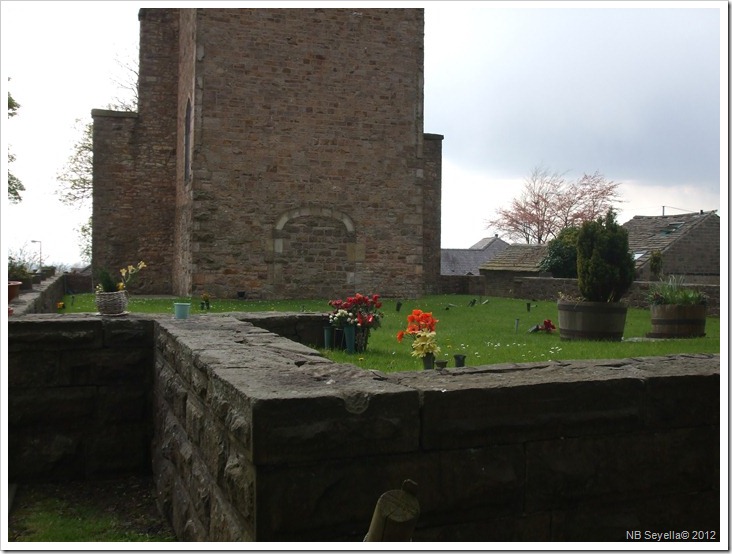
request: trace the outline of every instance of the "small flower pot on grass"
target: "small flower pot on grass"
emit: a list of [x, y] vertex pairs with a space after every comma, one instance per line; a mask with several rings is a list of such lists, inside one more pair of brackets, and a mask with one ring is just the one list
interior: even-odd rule
[[175, 319], [188, 319], [190, 312], [191, 303], [174, 303], [174, 311]]

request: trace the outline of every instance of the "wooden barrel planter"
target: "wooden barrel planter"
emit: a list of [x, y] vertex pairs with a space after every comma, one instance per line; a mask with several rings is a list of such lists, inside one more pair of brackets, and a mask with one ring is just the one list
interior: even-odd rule
[[651, 305], [651, 319], [652, 331], [645, 336], [651, 338], [689, 338], [705, 336], [706, 305], [687, 305], [665, 304], [663, 305]]
[[595, 302], [578, 302], [558, 301], [558, 316], [560, 335], [561, 340], [580, 340], [613, 341], [618, 342], [622, 340], [627, 312], [627, 306], [619, 303]]

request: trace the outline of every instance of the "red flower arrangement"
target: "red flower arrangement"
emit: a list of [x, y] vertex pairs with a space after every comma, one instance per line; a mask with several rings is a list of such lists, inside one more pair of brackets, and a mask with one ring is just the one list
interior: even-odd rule
[[355, 296], [349, 297], [345, 300], [338, 299], [329, 301], [329, 305], [335, 309], [329, 316], [330, 323], [335, 326], [340, 327], [346, 324], [354, 324], [362, 328], [370, 329], [379, 327], [384, 313], [380, 311], [382, 304], [380, 300], [380, 295], [374, 294], [370, 296], [357, 293]]

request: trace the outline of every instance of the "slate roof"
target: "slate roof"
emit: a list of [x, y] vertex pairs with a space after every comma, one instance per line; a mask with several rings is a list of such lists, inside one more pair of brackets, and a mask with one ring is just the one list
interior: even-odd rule
[[472, 246], [468, 249], [441, 249], [441, 275], [480, 275], [480, 265], [493, 257], [509, 246], [506, 242], [495, 236], [485, 238]]
[[546, 253], [547, 245], [511, 244], [490, 260], [480, 266], [480, 270], [499, 271], [533, 272], [542, 273], [538, 266]]
[[639, 267], [649, 261], [651, 253], [656, 249], [662, 252], [681, 237], [689, 233], [698, 225], [710, 217], [718, 217], [715, 211], [711, 212], [660, 216], [636, 216], [622, 225], [628, 232], [629, 247], [636, 260], [636, 267]]

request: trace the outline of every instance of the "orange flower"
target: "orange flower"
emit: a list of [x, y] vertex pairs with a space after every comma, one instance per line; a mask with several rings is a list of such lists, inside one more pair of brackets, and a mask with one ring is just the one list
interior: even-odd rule
[[[401, 331], [402, 335], [406, 334], [415, 335], [421, 331], [425, 331], [434, 332], [438, 320], [433, 317], [431, 312], [424, 312], [419, 309], [414, 309], [407, 317], [407, 322], [408, 324], [406, 330]], [[401, 340], [398, 335], [398, 340]]]
[[401, 343], [405, 335], [409, 335], [413, 336], [412, 351], [413, 356], [423, 357], [430, 353], [435, 354], [441, 351], [436, 342], [436, 335], [435, 328], [438, 320], [432, 316], [432, 312], [424, 312], [418, 309], [414, 309], [407, 317], [407, 328], [398, 332], [396, 338]]

